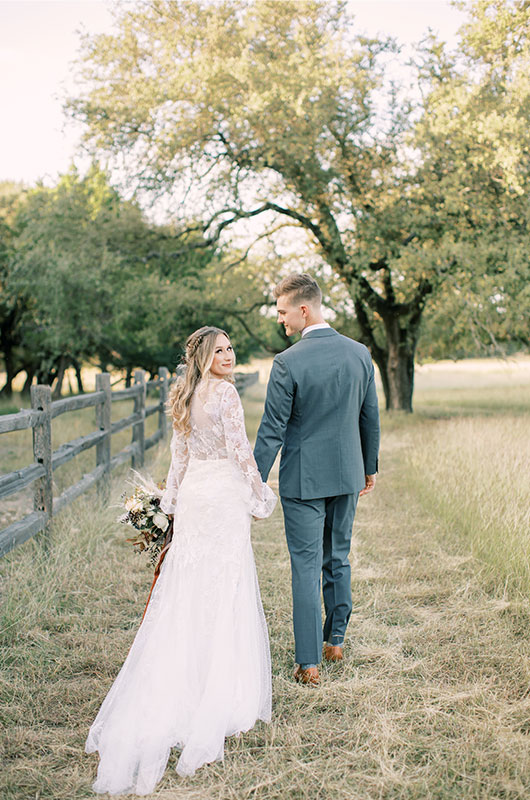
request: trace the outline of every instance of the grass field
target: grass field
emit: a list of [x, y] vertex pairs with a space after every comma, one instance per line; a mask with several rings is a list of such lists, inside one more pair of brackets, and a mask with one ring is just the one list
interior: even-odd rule
[[[175, 755], [153, 797], [162, 800], [281, 800], [391, 800], [526, 799], [530, 794], [530, 691], [529, 448], [530, 359], [507, 364], [500, 362], [432, 365], [418, 369], [415, 415], [384, 414], [381, 470], [375, 492], [359, 502], [352, 549], [354, 611], [343, 665], [324, 666], [322, 686], [314, 690], [294, 684], [288, 559], [280, 511], [253, 526], [253, 541], [271, 642], [273, 665], [273, 721], [227, 743], [225, 762], [202, 768], [192, 779], [179, 779], [174, 772]], [[152, 576], [147, 566], [127, 548], [124, 531], [115, 523], [116, 507], [103, 508], [92, 495], [82, 498], [57, 518], [48, 550], [38, 540], [28, 542], [0, 560], [1, 591], [0, 696], [3, 753], [0, 792], [1, 800], [79, 800], [89, 797], [98, 758], [82, 752], [87, 730], [123, 661], [137, 629]], [[263, 404], [264, 384], [250, 388], [244, 399], [249, 436], [254, 436]], [[168, 456], [163, 447], [151, 456], [148, 469], [156, 478], [165, 476]], [[24, 456], [12, 439], [2, 463], [13, 463]], [[56, 436], [73, 439], [90, 420], [82, 420]], [[111, 503], [118, 503], [125, 475], [113, 481]]]

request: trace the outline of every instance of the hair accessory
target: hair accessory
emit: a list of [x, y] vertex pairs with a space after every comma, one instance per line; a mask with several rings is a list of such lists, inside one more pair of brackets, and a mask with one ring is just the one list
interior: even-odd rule
[[204, 337], [204, 335], [198, 335], [193, 341], [188, 344], [187, 349], [187, 355], [190, 357], [194, 356], [196, 352]]

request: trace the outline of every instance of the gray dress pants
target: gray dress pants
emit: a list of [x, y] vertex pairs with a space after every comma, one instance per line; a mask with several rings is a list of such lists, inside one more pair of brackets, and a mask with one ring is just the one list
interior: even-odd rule
[[[318, 664], [321, 659], [323, 641], [338, 645], [342, 644], [352, 608], [351, 591], [351, 571], [348, 558], [351, 544], [352, 527], [358, 498], [358, 493], [332, 497], [304, 500], [293, 498], [281, 497], [285, 522], [286, 538], [291, 560], [292, 580], [293, 618], [295, 644], [295, 659], [298, 664], [307, 665]], [[321, 596], [321, 576], [325, 615], [325, 621], [322, 629]]]

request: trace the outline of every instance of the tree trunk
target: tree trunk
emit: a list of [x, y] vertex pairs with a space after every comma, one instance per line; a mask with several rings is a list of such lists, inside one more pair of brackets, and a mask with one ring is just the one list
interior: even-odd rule
[[401, 410], [411, 413], [414, 382], [414, 359], [417, 341], [417, 326], [406, 318], [401, 320], [397, 315], [391, 314], [383, 318], [386, 335], [386, 346], [383, 359], [373, 356], [379, 368], [385, 396], [387, 410]]
[[[386, 410], [399, 410], [411, 413], [414, 384], [414, 361], [419, 333], [419, 329], [427, 295], [433, 290], [431, 284], [425, 280], [420, 281], [414, 297], [406, 303], [397, 302], [391, 283], [390, 273], [387, 269], [384, 280], [386, 296], [382, 296], [375, 292], [364, 278], [358, 285], [351, 280], [347, 282], [354, 304], [356, 317], [361, 333], [361, 341], [370, 349], [373, 359], [379, 368], [386, 402]], [[384, 339], [381, 330], [376, 330], [382, 324], [384, 331]]]
[[417, 309], [414, 314], [399, 315], [399, 309], [389, 304], [389, 309], [379, 315], [385, 330], [385, 344], [379, 344], [376, 340], [374, 325], [362, 301], [356, 297], [355, 304], [356, 315], [361, 331], [361, 340], [370, 349], [372, 357], [379, 369], [386, 403], [386, 410], [400, 410], [411, 413], [414, 382], [414, 359], [417, 342], [421, 309]]
[[4, 385], [0, 391], [0, 395], [4, 397], [11, 398], [13, 394], [13, 390], [12, 383], [17, 373], [17, 371], [14, 365], [11, 355], [11, 350], [5, 347], [4, 352], [4, 360], [6, 375], [6, 380]]
[[379, 344], [376, 340], [374, 328], [365, 308], [360, 300], [356, 297], [355, 306], [357, 321], [360, 327], [361, 333], [360, 339], [370, 350], [373, 360], [377, 365], [379, 370], [386, 403], [386, 410], [401, 410], [411, 413], [414, 378], [414, 360], [417, 338], [417, 324], [409, 322], [407, 318], [402, 319], [403, 324], [408, 327], [401, 328], [399, 324], [400, 316], [394, 313], [386, 314], [382, 317], [385, 329], [385, 344]]
[[126, 371], [125, 386], [126, 388], [130, 388], [132, 380], [132, 367], [127, 367]]
[[30, 396], [30, 390], [33, 380], [34, 375], [34, 371], [26, 367], [26, 379], [23, 387], [21, 392], [23, 396]]
[[84, 384], [83, 386], [81, 367], [79, 362], [75, 361], [74, 364], [76, 379], [79, 393], [84, 393]]
[[67, 359], [63, 354], [60, 358], [59, 365], [57, 371], [57, 382], [52, 395], [52, 400], [60, 399], [61, 395], [62, 387], [65, 371], [67, 364]]
[[414, 384], [414, 353], [403, 352], [398, 349], [393, 352], [391, 356], [381, 357], [379, 353], [372, 356], [379, 369], [385, 398], [386, 410], [401, 410], [409, 413], [413, 412], [412, 399]]

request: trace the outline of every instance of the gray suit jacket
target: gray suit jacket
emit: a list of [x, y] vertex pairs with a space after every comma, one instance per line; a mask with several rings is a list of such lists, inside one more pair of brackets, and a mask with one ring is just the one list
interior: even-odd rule
[[365, 475], [377, 472], [380, 434], [378, 404], [374, 381], [374, 370], [370, 354], [365, 346], [327, 327], [308, 332], [299, 342], [275, 357], [268, 385], [264, 413], [259, 429], [254, 453], [259, 471], [266, 481], [278, 451], [282, 447], [279, 490], [282, 497], [309, 499], [357, 493], [365, 486]]

